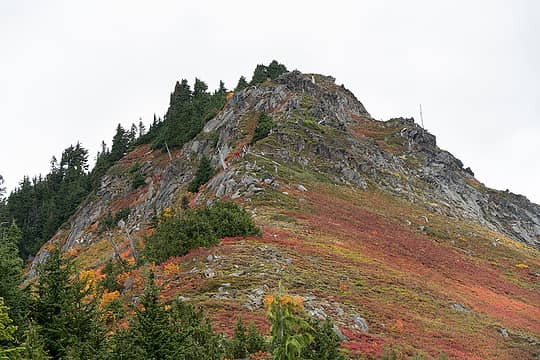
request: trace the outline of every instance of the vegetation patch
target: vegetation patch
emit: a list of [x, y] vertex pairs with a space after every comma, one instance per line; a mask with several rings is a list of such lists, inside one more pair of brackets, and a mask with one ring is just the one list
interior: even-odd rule
[[251, 140], [250, 144], [253, 144], [258, 141], [265, 138], [269, 135], [271, 130], [276, 126], [276, 124], [272, 117], [262, 112], [259, 116], [252, 140]]
[[259, 235], [261, 230], [253, 223], [250, 215], [236, 204], [231, 202], [216, 202], [210, 207], [198, 209], [189, 209], [176, 216], [166, 218], [158, 226], [153, 234], [146, 241], [144, 252], [147, 259], [156, 263], [160, 263], [173, 256], [181, 256], [186, 254], [189, 250], [200, 247], [206, 247], [217, 244], [219, 238], [240, 236]]
[[200, 161], [194, 179], [190, 183], [187, 188], [189, 192], [195, 193], [199, 191], [200, 186], [204, 184], [213, 176], [215, 171], [211, 165], [210, 160], [207, 156], [203, 156]]

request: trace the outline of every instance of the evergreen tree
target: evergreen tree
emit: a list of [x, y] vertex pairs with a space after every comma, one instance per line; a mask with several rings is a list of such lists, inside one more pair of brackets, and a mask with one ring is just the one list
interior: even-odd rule
[[200, 161], [199, 165], [194, 178], [188, 186], [187, 190], [194, 193], [199, 191], [200, 186], [206, 183], [214, 174], [214, 170], [211, 164], [210, 160], [207, 156], [203, 156]]
[[5, 187], [3, 187], [4, 181], [4, 179], [2, 175], [0, 173], [0, 200], [2, 200], [5, 193]]
[[96, 190], [99, 188], [101, 179], [106, 172], [112, 164], [110, 153], [109, 149], [104, 141], [102, 141], [101, 150], [97, 153], [96, 157], [96, 161], [94, 167], [89, 175], [89, 181], [91, 190]]
[[258, 64], [255, 69], [251, 80], [250, 85], [256, 85], [262, 83], [267, 80], [268, 76], [267, 69], [267, 67], [261, 64]]
[[240, 358], [244, 358], [248, 355], [247, 348], [246, 339], [247, 339], [245, 326], [244, 326], [242, 318], [239, 317], [236, 324], [233, 337], [230, 342], [230, 346], [229, 355], [234, 359]]
[[223, 339], [220, 335], [214, 333], [208, 320], [204, 318], [201, 312], [195, 311], [193, 307], [175, 299], [167, 305], [159, 301], [159, 289], [155, 284], [152, 272], [146, 283], [145, 290], [139, 306], [135, 309], [135, 315], [131, 320], [128, 330], [120, 330], [114, 336], [108, 359], [156, 359], [171, 360], [175, 359], [196, 360], [217, 360], [222, 358], [224, 354]]
[[[193, 95], [193, 104], [194, 116], [202, 120], [206, 114], [211, 100], [211, 95], [207, 92], [208, 86], [202, 81], [196, 78], [195, 81]], [[203, 125], [202, 121], [200, 125]]]
[[248, 82], [247, 82], [245, 77], [243, 76], [241, 76], [235, 89], [235, 92], [237, 92], [241, 91], [249, 86]]
[[138, 128], [133, 122], [130, 129], [130, 130], [128, 134], [128, 146], [132, 146], [135, 142], [137, 138]]
[[[59, 190], [54, 200], [56, 208], [58, 212], [58, 226], [65, 222], [75, 211], [83, 199], [85, 198], [89, 191], [88, 176], [87, 172], [88, 168], [88, 151], [77, 142], [76, 146], [71, 146], [63, 151], [60, 163], [60, 168], [63, 175], [62, 183], [60, 185]], [[44, 235], [43, 241], [47, 241], [54, 233]]]
[[260, 113], [254, 133], [253, 137], [250, 143], [253, 144], [258, 141], [268, 136], [270, 132], [276, 125], [272, 118], [264, 113]]
[[[146, 128], [141, 118], [138, 125], [138, 129], [139, 137], [140, 137], [144, 136], [146, 133]], [[155, 113], [154, 115], [154, 122], [155, 120]]]
[[130, 332], [133, 339], [133, 353], [148, 359], [162, 359], [171, 358], [171, 335], [169, 332], [169, 325], [168, 314], [159, 300], [159, 289], [155, 284], [153, 272], [150, 274], [140, 303], [141, 307], [135, 309], [135, 318], [130, 324]]
[[287, 69], [285, 65], [279, 63], [275, 60], [274, 60], [268, 65], [267, 70], [267, 74], [272, 80], [287, 72]]
[[302, 359], [311, 360], [345, 360], [345, 358], [339, 351], [341, 340], [334, 330], [334, 326], [330, 320], [322, 322], [315, 319], [311, 319], [310, 324], [313, 330], [313, 341], [303, 350]]
[[77, 358], [90, 358], [101, 349], [104, 338], [104, 330], [97, 311], [97, 297], [93, 292], [94, 288], [88, 280], [80, 278], [76, 273], [70, 260], [63, 257], [60, 249], [54, 248], [50, 253], [46, 261], [38, 269], [38, 281], [36, 285], [36, 298], [32, 316], [36, 324], [40, 326], [40, 334], [44, 337], [46, 351], [54, 358], [72, 357]]
[[12, 345], [3, 345], [6, 344], [13, 344], [14, 340], [14, 336], [13, 336], [17, 329], [17, 327], [13, 325], [13, 321], [9, 316], [9, 311], [8, 307], [4, 305], [4, 300], [0, 296], [0, 359], [5, 359], [16, 358], [21, 352], [23, 348], [16, 347]]
[[0, 297], [4, 299], [5, 303], [10, 309], [10, 317], [18, 324], [22, 324], [26, 316], [26, 308], [28, 304], [28, 296], [20, 287], [22, 280], [23, 262], [18, 253], [18, 244], [21, 238], [21, 231], [13, 221], [10, 227], [0, 226]]
[[31, 322], [25, 334], [24, 349], [22, 353], [22, 358], [30, 360], [48, 360], [52, 358], [47, 354], [45, 348], [45, 343], [43, 338], [40, 334], [38, 326]]
[[254, 323], [250, 322], [246, 339], [246, 347], [248, 354], [252, 354], [261, 351], [265, 351], [267, 346], [265, 341], [263, 337], [259, 333]]
[[171, 95], [169, 108], [166, 114], [165, 119], [163, 124], [164, 128], [154, 145], [164, 149], [166, 144], [168, 147], [181, 146], [187, 141], [193, 138], [202, 128], [193, 115], [193, 108], [192, 99], [193, 95], [187, 80], [183, 79], [181, 82], [177, 82], [174, 90]]
[[129, 143], [129, 135], [127, 131], [119, 124], [118, 124], [115, 135], [114, 135], [111, 149], [110, 158], [111, 161], [114, 162], [122, 158], [124, 154], [127, 150]]
[[278, 63], [275, 59], [267, 66], [260, 64], [256, 66], [250, 85], [254, 85], [262, 83], [268, 79], [275, 79], [284, 73], [288, 71], [285, 65]]

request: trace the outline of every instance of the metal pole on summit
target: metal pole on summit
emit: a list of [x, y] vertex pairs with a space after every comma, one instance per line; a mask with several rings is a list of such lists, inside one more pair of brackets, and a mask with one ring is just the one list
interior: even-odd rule
[[422, 129], [424, 129], [423, 114], [422, 110], [422, 106], [421, 104], [419, 105], [420, 111], [420, 116]]

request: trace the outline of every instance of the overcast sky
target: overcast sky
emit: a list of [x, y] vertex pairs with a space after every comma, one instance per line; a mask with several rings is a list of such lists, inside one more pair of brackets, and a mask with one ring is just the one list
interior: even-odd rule
[[127, 126], [141, 118], [148, 124], [154, 112], [161, 116], [165, 111], [176, 79], [200, 77], [214, 89], [221, 78], [229, 88], [234, 87], [240, 75], [250, 76], [257, 63], [267, 63], [275, 58], [291, 69], [333, 75], [359, 98], [374, 118], [381, 119], [402, 116], [419, 118], [418, 107], [423, 104], [425, 127], [436, 136], [439, 146], [451, 152], [472, 168], [479, 180], [492, 187], [523, 194], [540, 204], [540, 1], [280, 1], [231, 0], [227, 1], [54, 1], [0, 0], [0, 170], [10, 190], [26, 175], [48, 172], [51, 157], [78, 140], [89, 149], [93, 158], [103, 138], [109, 145], [117, 123]]

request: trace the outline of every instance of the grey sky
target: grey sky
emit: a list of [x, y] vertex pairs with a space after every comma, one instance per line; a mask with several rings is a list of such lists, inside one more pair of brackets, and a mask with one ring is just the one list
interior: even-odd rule
[[149, 123], [153, 113], [163, 114], [176, 79], [200, 77], [214, 89], [221, 78], [229, 88], [234, 87], [240, 75], [250, 77], [256, 63], [266, 63], [275, 58], [292, 69], [333, 75], [359, 98], [374, 117], [380, 119], [402, 116], [418, 116], [418, 105], [422, 102], [426, 128], [436, 135], [440, 146], [454, 154], [475, 171], [477, 178], [491, 187], [512, 190], [540, 203], [540, 1], [533, 1], [267, 1], [148, 1], [50, 1], [1, 0], [0, 5], [0, 172], [11, 190], [25, 174], [33, 175], [48, 172], [50, 158], [78, 140], [95, 155], [102, 138], [110, 143], [117, 122], [127, 126], [141, 117]]

